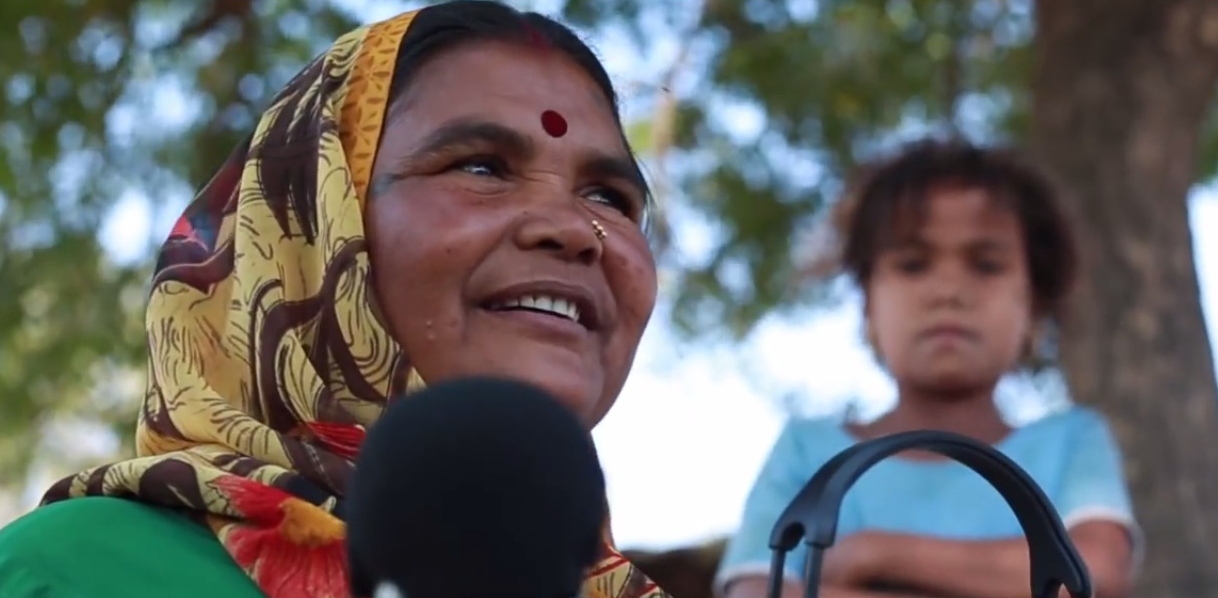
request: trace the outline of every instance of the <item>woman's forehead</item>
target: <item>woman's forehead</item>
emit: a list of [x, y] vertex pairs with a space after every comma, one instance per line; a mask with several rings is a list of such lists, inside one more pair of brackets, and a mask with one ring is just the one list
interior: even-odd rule
[[528, 44], [493, 41], [481, 41], [460, 45], [444, 51], [424, 65], [411, 80], [400, 103], [399, 116], [410, 115], [405, 119], [415, 126], [437, 125], [451, 120], [477, 118], [491, 120], [527, 133], [558, 137], [546, 129], [542, 116], [548, 112], [560, 116], [566, 126], [561, 137], [598, 139], [596, 145], [620, 141], [620, 130], [613, 106], [594, 80], [566, 52], [544, 51]]

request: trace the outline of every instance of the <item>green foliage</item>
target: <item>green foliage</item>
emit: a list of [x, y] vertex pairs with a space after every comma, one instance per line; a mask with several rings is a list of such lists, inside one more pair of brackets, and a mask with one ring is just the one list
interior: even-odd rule
[[0, 481], [18, 482], [48, 426], [64, 417], [110, 419], [130, 433], [132, 408], [139, 395], [103, 396], [113, 392], [97, 385], [104, 378], [139, 367], [144, 353], [141, 321], [152, 239], [125, 239], [149, 249], [144, 260], [118, 264], [104, 252], [98, 231], [121, 197], [146, 199], [158, 218], [172, 217], [250, 129], [255, 115], [286, 79], [354, 21], [325, 2], [150, 0], [72, 0], [61, 2], [10, 0], [0, 4], [0, 18], [14, 33], [0, 38], [0, 80], [7, 81], [0, 109], [0, 287], [0, 458]]
[[[1023, 132], [1027, 118], [1026, 77], [1029, 69], [1030, 3], [994, 1], [969, 3], [934, 0], [833, 0], [775, 3], [708, 1], [700, 16], [631, 0], [570, 0], [565, 6], [565, 17], [590, 29], [611, 22], [633, 26], [637, 40], [650, 40], [656, 31], [681, 31], [680, 22], [695, 23], [685, 42], [700, 50], [706, 69], [677, 91], [681, 101], [674, 152], [662, 159], [709, 166], [682, 169], [678, 179], [684, 203], [720, 225], [711, 255], [698, 263], [681, 265], [672, 318], [690, 338], [729, 332], [737, 339], [747, 334], [763, 315], [824, 301], [828, 289], [790, 287], [792, 251], [798, 236], [834, 197], [842, 177], [858, 160], [911, 133], [968, 131], [973, 137], [1008, 138]], [[739, 110], [760, 111], [760, 126], [743, 133], [730, 122]]]

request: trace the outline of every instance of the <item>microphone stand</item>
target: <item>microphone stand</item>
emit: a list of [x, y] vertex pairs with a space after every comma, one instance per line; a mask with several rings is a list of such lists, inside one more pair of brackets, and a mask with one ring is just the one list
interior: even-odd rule
[[806, 584], [804, 598], [817, 598], [824, 553], [833, 544], [844, 495], [860, 476], [881, 460], [900, 452], [917, 449], [935, 452], [965, 465], [980, 475], [997, 490], [1014, 512], [1028, 540], [1031, 569], [1031, 595], [1035, 598], [1055, 598], [1063, 585], [1073, 598], [1092, 598], [1093, 588], [1089, 573], [1056, 511], [1041, 489], [1024, 470], [1001, 452], [988, 445], [958, 434], [934, 431], [915, 431], [895, 434], [861, 442], [837, 454], [817, 471], [782, 513], [773, 529], [769, 545], [773, 552], [767, 598], [780, 598], [785, 555], [803, 539], [809, 547], [805, 571]]

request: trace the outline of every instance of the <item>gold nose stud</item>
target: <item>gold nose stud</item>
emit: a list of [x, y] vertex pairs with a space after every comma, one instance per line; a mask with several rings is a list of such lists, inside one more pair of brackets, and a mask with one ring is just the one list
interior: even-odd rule
[[593, 219], [591, 222], [592, 227], [597, 238], [603, 241], [603, 240], [607, 238], [607, 232], [603, 226], [597, 220]]

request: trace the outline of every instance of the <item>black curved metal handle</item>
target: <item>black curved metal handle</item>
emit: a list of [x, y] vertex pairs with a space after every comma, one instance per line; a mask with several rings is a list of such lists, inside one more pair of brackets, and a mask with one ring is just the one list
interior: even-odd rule
[[869, 469], [883, 459], [906, 450], [929, 450], [962, 463], [980, 475], [998, 491], [1015, 513], [1029, 543], [1032, 597], [1053, 598], [1063, 584], [1074, 598], [1091, 598], [1093, 591], [1090, 576], [1053, 506], [1040, 488], [1023, 469], [999, 451], [985, 444], [959, 434], [933, 431], [915, 431], [895, 434], [858, 443], [833, 457], [817, 471], [779, 518], [771, 534], [770, 547], [774, 552], [769, 591], [769, 598], [778, 598], [785, 555], [803, 538], [809, 546], [805, 598], [817, 598], [823, 551], [833, 545], [842, 503], [847, 490]]

